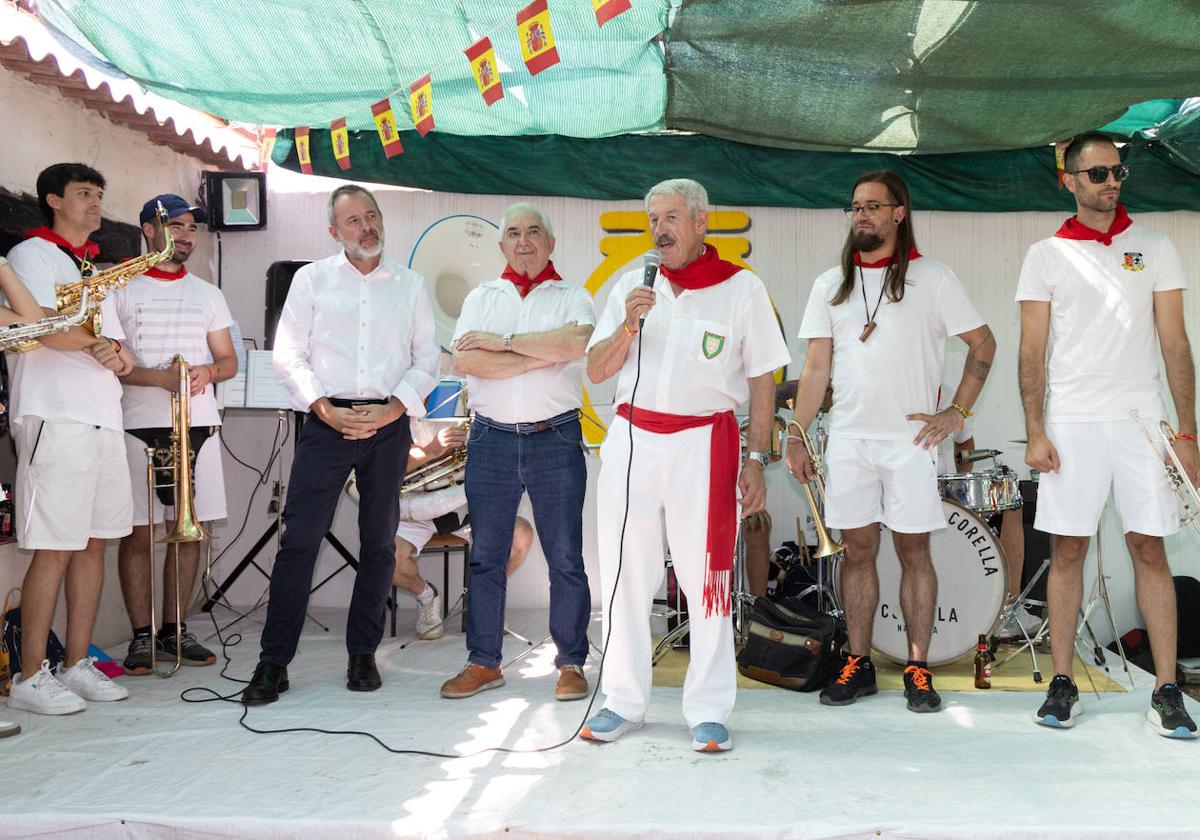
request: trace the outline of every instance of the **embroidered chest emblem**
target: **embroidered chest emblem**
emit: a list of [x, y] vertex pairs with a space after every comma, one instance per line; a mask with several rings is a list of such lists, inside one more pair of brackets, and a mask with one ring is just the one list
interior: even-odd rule
[[726, 337], [705, 331], [702, 340], [702, 351], [706, 359], [713, 359], [721, 353], [724, 347]]
[[1126, 270], [1131, 271], [1142, 271], [1145, 267], [1143, 256], [1142, 252], [1124, 252], [1122, 267]]

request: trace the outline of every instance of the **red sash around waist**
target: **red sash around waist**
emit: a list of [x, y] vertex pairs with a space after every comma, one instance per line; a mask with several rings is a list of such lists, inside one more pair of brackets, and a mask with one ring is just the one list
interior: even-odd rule
[[617, 414], [639, 429], [653, 433], [668, 434], [711, 425], [709, 495], [707, 516], [706, 569], [703, 598], [706, 615], [730, 615], [732, 573], [737, 524], [737, 508], [736, 491], [740, 451], [740, 439], [737, 421], [732, 411], [721, 412], [710, 416], [693, 416], [662, 413], [640, 408], [633, 412], [627, 402], [617, 406]]

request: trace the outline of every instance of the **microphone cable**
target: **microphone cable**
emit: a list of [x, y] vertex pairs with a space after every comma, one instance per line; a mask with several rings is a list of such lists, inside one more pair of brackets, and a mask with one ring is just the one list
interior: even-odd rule
[[[256, 728], [247, 722], [249, 707], [241, 703], [240, 696], [244, 688], [228, 695], [223, 695], [211, 688], [199, 686], [184, 690], [179, 697], [186, 703], [227, 702], [243, 706], [238, 722], [244, 730], [260, 735], [302, 733], [341, 736], [354, 736], [367, 738], [389, 753], [397, 755], [414, 755], [440, 759], [454, 759], [469, 758], [491, 753], [512, 754], [535, 754], [557, 750], [576, 740], [590, 716], [601, 685], [613, 623], [613, 608], [623, 566], [625, 538], [630, 507], [632, 462], [633, 458], [633, 417], [636, 394], [640, 382], [643, 325], [638, 331], [634, 381], [629, 400], [630, 414], [628, 425], [629, 452], [626, 466], [625, 503], [620, 532], [617, 567], [609, 600], [607, 613], [609, 617], [605, 631], [605, 637], [593, 688], [586, 708], [578, 724], [568, 737], [550, 745], [539, 747], [514, 747], [492, 746], [465, 753], [453, 753], [413, 748], [400, 748], [389, 745], [372, 732], [359, 730], [337, 730], [314, 727], [289, 727], [273, 729]], [[240, 632], [226, 639], [221, 634], [214, 619], [213, 623], [222, 646], [222, 656], [226, 660], [219, 677], [242, 684], [249, 681], [228, 676], [226, 672], [231, 662], [227, 649], [241, 642]], [[194, 692], [202, 696], [188, 696]]]

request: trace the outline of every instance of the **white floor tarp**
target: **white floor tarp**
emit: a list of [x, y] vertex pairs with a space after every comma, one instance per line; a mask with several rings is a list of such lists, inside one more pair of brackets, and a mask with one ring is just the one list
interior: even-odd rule
[[[451, 760], [389, 754], [367, 738], [306, 733], [257, 735], [238, 726], [241, 706], [229, 703], [184, 704], [178, 694], [195, 685], [230, 694], [238, 686], [218, 677], [218, 667], [184, 669], [174, 679], [123, 678], [132, 698], [62, 719], [3, 710], [0, 715], [21, 722], [24, 734], [0, 742], [0, 835], [105, 838], [255, 837], [420, 838], [879, 838], [982, 840], [997, 838], [1200, 838], [1200, 742], [1171, 741], [1153, 734], [1143, 722], [1153, 678], [1138, 671], [1136, 692], [1082, 697], [1086, 712], [1073, 731], [1047, 731], [1030, 720], [1041, 699], [1036, 693], [973, 691], [947, 694], [941, 715], [912, 715], [897, 692], [885, 692], [846, 708], [823, 708], [815, 696], [772, 689], [740, 691], [731, 724], [735, 749], [724, 755], [694, 754], [679, 711], [680, 690], [657, 688], [646, 728], [603, 747], [577, 741], [555, 751], [521, 755], [493, 753]], [[464, 700], [442, 700], [437, 688], [466, 661], [461, 633], [399, 649], [400, 640], [385, 639], [378, 655], [385, 686], [375, 693], [351, 693], [344, 688], [345, 654], [339, 616], [325, 613], [336, 625], [326, 633], [310, 622], [290, 674], [292, 688], [274, 705], [249, 710], [247, 722], [259, 728], [311, 727], [368, 730], [393, 747], [467, 753], [489, 746], [533, 747], [551, 744], [573, 733], [588, 703], [554, 701], [553, 649], [549, 645], [506, 672], [507, 686]], [[231, 650], [233, 676], [248, 677], [258, 656], [257, 626], [248, 622], [246, 639]], [[545, 612], [510, 613], [510, 626], [536, 639], [545, 635]], [[210, 631], [207, 616], [190, 622], [202, 637]], [[509, 639], [505, 655], [514, 656], [523, 646]]]

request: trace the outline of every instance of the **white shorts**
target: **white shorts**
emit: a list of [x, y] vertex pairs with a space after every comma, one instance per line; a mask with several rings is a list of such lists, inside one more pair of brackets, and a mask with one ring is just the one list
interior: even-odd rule
[[[1040, 473], [1035, 528], [1050, 534], [1066, 536], [1090, 536], [1095, 534], [1111, 488], [1124, 531], [1154, 536], [1166, 536], [1176, 533], [1179, 527], [1178, 504], [1166, 475], [1163, 460], [1165, 453], [1160, 446], [1151, 444], [1133, 420], [1121, 421], [1046, 423], [1046, 433], [1058, 452], [1061, 466], [1057, 473]], [[1147, 429], [1156, 429], [1160, 419], [1144, 420]]]
[[21, 549], [75, 551], [85, 549], [90, 538], [115, 539], [131, 534], [133, 510], [128, 469], [126, 465], [122, 432], [71, 421], [43, 422], [40, 418], [26, 416], [15, 429], [18, 458], [15, 498], [17, 539]]
[[[414, 555], [420, 553], [428, 542], [437, 532], [435, 522], [428, 520], [415, 521], [409, 520], [400, 520], [396, 536], [414, 547]], [[470, 531], [470, 525], [468, 524], [454, 531], [453, 535], [469, 539]], [[457, 511], [461, 522], [466, 517], [467, 509], [463, 507]]]
[[937, 485], [936, 450], [925, 450], [909, 441], [865, 439], [830, 435], [825, 456], [824, 471], [826, 478], [825, 520], [828, 527], [840, 529], [864, 527], [880, 521], [893, 531], [904, 533], [926, 533], [946, 527]]
[[[196, 455], [193, 476], [194, 489], [193, 502], [197, 519], [201, 522], [211, 522], [227, 518], [226, 499], [221, 451], [220, 435], [219, 430], [206, 440]], [[146, 444], [131, 434], [125, 434], [127, 467], [131, 480], [133, 504], [133, 525], [138, 526], [147, 525]], [[164, 506], [155, 493], [154, 504], [154, 523], [162, 523], [165, 517]], [[164, 470], [158, 474], [157, 481], [163, 482], [171, 480]]]

